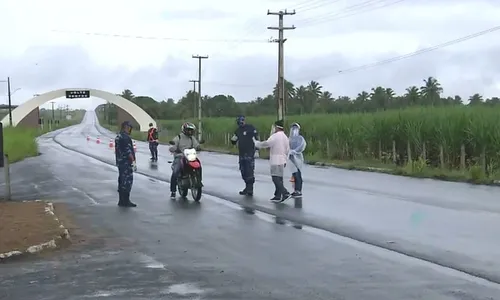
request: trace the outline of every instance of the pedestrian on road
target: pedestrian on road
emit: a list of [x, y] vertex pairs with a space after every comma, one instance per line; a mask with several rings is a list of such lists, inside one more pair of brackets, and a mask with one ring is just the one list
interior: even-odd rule
[[177, 182], [179, 174], [181, 170], [181, 159], [183, 156], [183, 151], [186, 149], [195, 148], [198, 152], [200, 149], [200, 142], [193, 136], [196, 130], [196, 126], [192, 123], [186, 122], [181, 127], [181, 133], [172, 140], [175, 143], [169, 149], [170, 153], [174, 154], [174, 159], [172, 163], [172, 173], [170, 181], [171, 200], [175, 200], [176, 198]]
[[153, 162], [157, 162], [158, 160], [158, 133], [157, 129], [153, 126], [153, 123], [149, 123], [149, 127], [147, 140], [149, 144], [149, 149], [151, 153], [151, 159], [149, 159]]
[[302, 197], [302, 186], [303, 182], [302, 175], [302, 169], [304, 161], [303, 151], [304, 151], [307, 145], [306, 141], [300, 133], [300, 125], [297, 123], [292, 123], [289, 136], [290, 148], [288, 157], [290, 161], [290, 169], [292, 173], [292, 177], [294, 182], [295, 191], [292, 193], [292, 197]]
[[290, 149], [289, 140], [284, 131], [283, 126], [284, 128], [283, 119], [275, 122], [271, 131], [272, 134], [267, 141], [254, 141], [257, 148], [270, 148], [270, 156], [269, 160], [270, 164], [270, 171], [273, 183], [274, 183], [275, 187], [274, 197], [269, 200], [278, 203], [283, 202], [291, 197], [291, 195], [285, 187], [283, 178], [284, 176], [284, 168], [285, 168]]
[[121, 130], [115, 139], [115, 151], [116, 163], [119, 173], [118, 179], [119, 183], [118, 189], [119, 193], [119, 199], [118, 206], [125, 207], [134, 207], [138, 206], [130, 201], [130, 194], [133, 182], [133, 173], [137, 170], [135, 153], [132, 140], [130, 136], [133, 126], [129, 121], [126, 121], [121, 124]]
[[236, 122], [238, 126], [231, 139], [231, 143], [238, 146], [239, 158], [239, 167], [243, 181], [245, 182], [245, 188], [238, 193], [241, 195], [253, 196], [253, 192], [255, 180], [254, 174], [255, 164], [255, 156], [256, 150], [254, 140], [258, 140], [258, 133], [255, 127], [251, 124], [247, 124], [244, 116], [242, 115], [236, 117]]

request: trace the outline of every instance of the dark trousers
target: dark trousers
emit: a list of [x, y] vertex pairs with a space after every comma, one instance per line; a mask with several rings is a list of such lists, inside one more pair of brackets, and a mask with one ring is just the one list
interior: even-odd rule
[[299, 169], [298, 171], [292, 174], [294, 181], [295, 191], [297, 191], [301, 192], [302, 190], [303, 181], [302, 177], [301, 172]]
[[181, 158], [177, 158], [177, 156], [172, 163], [172, 173], [170, 181], [170, 189], [171, 193], [175, 193], [177, 190], [177, 185], [178, 177], [180, 173], [181, 169]]
[[252, 157], [240, 157], [239, 162], [239, 167], [241, 174], [241, 176], [245, 183], [247, 189], [253, 189], [253, 185], [255, 182], [254, 170], [255, 168], [255, 159]]
[[128, 163], [126, 164], [119, 164], [118, 167], [119, 174], [118, 181], [118, 188], [120, 192], [129, 193], [130, 193], [133, 183], [133, 172], [132, 165]]
[[284, 182], [283, 177], [277, 176], [272, 176], [272, 180], [275, 186], [275, 189], [274, 196], [278, 197], [282, 197], [283, 195], [288, 194], [288, 192], [284, 185]]
[[156, 161], [158, 158], [158, 143], [154, 142], [149, 142], [149, 149], [151, 153], [151, 158], [155, 159]]

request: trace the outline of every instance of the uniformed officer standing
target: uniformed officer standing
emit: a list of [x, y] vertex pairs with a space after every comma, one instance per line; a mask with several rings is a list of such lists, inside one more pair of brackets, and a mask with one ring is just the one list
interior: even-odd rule
[[135, 154], [132, 140], [130, 136], [133, 126], [129, 121], [126, 121], [121, 124], [121, 130], [115, 139], [115, 149], [116, 163], [119, 173], [118, 182], [119, 180], [119, 199], [118, 206], [125, 207], [135, 207], [138, 206], [130, 201], [130, 194], [133, 182], [133, 172], [137, 171]]
[[245, 195], [252, 196], [255, 182], [254, 172], [255, 166], [255, 154], [256, 150], [254, 142], [254, 138], [258, 141], [258, 132], [254, 126], [246, 123], [244, 116], [240, 115], [235, 119], [238, 126], [230, 142], [234, 145], [238, 144], [239, 156], [239, 167], [243, 181], [245, 182], [245, 188], [238, 193], [241, 195]]

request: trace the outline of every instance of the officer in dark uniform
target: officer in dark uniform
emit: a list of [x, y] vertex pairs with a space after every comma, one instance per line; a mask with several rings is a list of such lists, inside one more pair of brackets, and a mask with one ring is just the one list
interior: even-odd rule
[[116, 163], [119, 173], [118, 179], [119, 183], [118, 189], [119, 193], [119, 199], [118, 206], [125, 207], [134, 207], [138, 206], [130, 201], [130, 194], [133, 182], [133, 172], [137, 171], [135, 154], [132, 140], [130, 136], [133, 126], [129, 121], [126, 121], [121, 124], [121, 130], [115, 139], [115, 151]]
[[231, 140], [232, 145], [238, 145], [239, 155], [239, 166], [242, 178], [245, 183], [245, 188], [238, 193], [241, 195], [253, 196], [253, 191], [255, 179], [254, 175], [255, 163], [255, 154], [256, 148], [253, 139], [258, 140], [258, 132], [254, 126], [246, 123], [244, 116], [241, 115], [236, 118], [237, 127]]
[[151, 159], [149, 159], [153, 162], [157, 162], [158, 160], [158, 133], [157, 129], [153, 126], [153, 123], [149, 123], [149, 127], [147, 140], [149, 144], [149, 148], [151, 153]]

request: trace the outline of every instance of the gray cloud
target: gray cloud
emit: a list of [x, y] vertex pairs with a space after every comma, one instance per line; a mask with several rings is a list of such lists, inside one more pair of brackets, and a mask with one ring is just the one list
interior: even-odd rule
[[[415, 85], [420, 86], [428, 76], [436, 77], [442, 84], [446, 95], [458, 94], [465, 98], [475, 93], [480, 93], [488, 97], [500, 95], [495, 85], [500, 83], [500, 63], [496, 57], [500, 47], [496, 47], [473, 53], [458, 51], [454, 52], [444, 49], [389, 64], [340, 75], [337, 70], [358, 66], [360, 62], [354, 61], [345, 55], [334, 53], [309, 59], [299, 59], [291, 57], [286, 59], [286, 78], [297, 85], [306, 84], [311, 80], [318, 81], [336, 96], [344, 95], [353, 96], [362, 91], [380, 85], [393, 88], [401, 94], [407, 86]], [[79, 87], [95, 88], [115, 92], [128, 88], [138, 95], [149, 95], [160, 101], [169, 97], [178, 98], [193, 86], [188, 81], [196, 73], [197, 65], [192, 59], [184, 59], [169, 57], [156, 68], [146, 67], [133, 72], [124, 67], [104, 68], [94, 63], [83, 49], [77, 46], [67, 47], [37, 47], [28, 49], [22, 56], [8, 60], [0, 59], [1, 70], [0, 77], [12, 76], [13, 88], [21, 87], [22, 91], [16, 94], [15, 103], [26, 101], [33, 93], [41, 93], [60, 88]], [[264, 96], [272, 90], [277, 76], [276, 58], [271, 56], [249, 56], [244, 58], [221, 61], [214, 59], [205, 60], [203, 94], [233, 94], [238, 101], [249, 101], [258, 96]], [[389, 52], [385, 56], [373, 57], [372, 62], [392, 56]], [[0, 85], [0, 93], [5, 93], [5, 88]], [[37, 66], [31, 62], [39, 62]]]
[[169, 10], [162, 13], [161, 16], [164, 19], [169, 21], [183, 19], [190, 19], [200, 21], [204, 20], [208, 20], [223, 19], [231, 17], [231, 14], [222, 10], [211, 8], [212, 9], [202, 8], [192, 8], [194, 9], [178, 10]]

